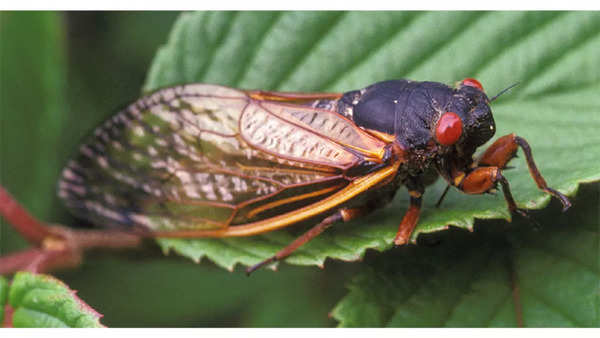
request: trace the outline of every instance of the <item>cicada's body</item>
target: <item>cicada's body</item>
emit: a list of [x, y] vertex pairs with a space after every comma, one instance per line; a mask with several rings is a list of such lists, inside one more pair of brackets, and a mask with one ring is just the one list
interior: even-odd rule
[[[282, 258], [336, 221], [350, 219], [382, 206], [391, 200], [399, 186], [406, 185], [411, 195], [411, 205], [401, 224], [396, 243], [405, 243], [417, 222], [423, 188], [439, 174], [452, 185], [468, 193], [484, 193], [501, 183], [510, 209], [518, 211], [501, 171], [523, 140], [511, 134], [502, 138], [476, 162], [473, 158], [474, 151], [493, 136], [495, 127], [488, 100], [479, 82], [467, 78], [455, 89], [439, 83], [398, 80], [378, 83], [361, 90], [340, 94], [311, 94], [246, 91], [208, 84], [190, 84], [163, 89], [140, 99], [102, 125], [64, 170], [59, 185], [59, 195], [76, 215], [102, 226], [143, 229], [155, 236], [184, 237], [248, 236], [281, 228], [297, 222], [315, 218], [321, 223], [268, 261]], [[568, 202], [564, 196], [547, 187], [532, 161], [534, 178], [541, 188]], [[526, 146], [528, 160], [532, 157]]]

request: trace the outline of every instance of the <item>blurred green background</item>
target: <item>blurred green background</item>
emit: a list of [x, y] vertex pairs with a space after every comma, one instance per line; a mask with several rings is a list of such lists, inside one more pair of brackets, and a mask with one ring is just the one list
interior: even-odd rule
[[[166, 42], [179, 12], [1, 12], [0, 21], [0, 183], [34, 214], [49, 222], [84, 226], [70, 216], [55, 196], [55, 184], [60, 171], [83, 137], [108, 116], [139, 96], [149, 67], [158, 47]], [[174, 256], [163, 257], [158, 246], [150, 244], [144, 250], [119, 253], [96, 252], [90, 254], [81, 268], [54, 274], [78, 292], [79, 296], [104, 315], [102, 323], [107, 326], [286, 326], [290, 327], [335, 326], [337, 322], [328, 316], [330, 312], [347, 291], [346, 286], [353, 276], [366, 271], [380, 256], [392, 261], [427, 249], [394, 249], [382, 256], [370, 251], [362, 264], [327, 261], [326, 268], [281, 266], [279, 274], [261, 270], [249, 279], [240, 271], [228, 272], [206, 261], [196, 265], [187, 259]], [[599, 203], [599, 184], [584, 187], [571, 212], [560, 217], [562, 224], [579, 217], [571, 217], [581, 210], [586, 212], [585, 220], [597, 218], [597, 214], [590, 216]], [[24, 248], [27, 244], [3, 222], [0, 226], [0, 254]], [[477, 222], [498, 231], [503, 239], [507, 228], [511, 229], [507, 236], [520, 236], [519, 231], [536, 238], [529, 224], [518, 221], [509, 226], [503, 221]], [[547, 210], [536, 212], [535, 217], [543, 224], [552, 224], [557, 218], [558, 203], [553, 202]], [[456, 245], [470, 246], [483, 238], [469, 237]], [[558, 222], [541, 235], [561, 230]], [[597, 273], [597, 257], [592, 271]], [[455, 236], [450, 232], [441, 237]]]

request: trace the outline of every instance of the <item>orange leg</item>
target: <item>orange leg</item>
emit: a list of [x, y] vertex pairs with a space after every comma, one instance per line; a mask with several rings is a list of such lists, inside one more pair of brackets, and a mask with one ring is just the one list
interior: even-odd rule
[[418, 222], [422, 201], [422, 193], [414, 190], [409, 190], [410, 196], [410, 205], [401, 222], [398, 231], [394, 240], [395, 245], [400, 245], [407, 244], [409, 241], [412, 233]]
[[494, 166], [499, 168], [504, 169], [509, 161], [514, 158], [518, 149], [518, 145], [515, 141], [515, 134], [510, 134], [501, 137], [486, 149], [477, 162], [478, 166]]
[[530, 174], [540, 189], [550, 194], [559, 200], [563, 205], [563, 211], [566, 211], [571, 205], [569, 199], [561, 193], [549, 187], [541, 174], [534, 161], [531, 149], [526, 140], [514, 134], [509, 134], [500, 138], [487, 149], [480, 158], [478, 162], [478, 166], [494, 166], [500, 169], [505, 168], [507, 163], [514, 157], [519, 146], [523, 149]]
[[[501, 137], [488, 147], [475, 164], [476, 167], [496, 167], [500, 169], [504, 169], [510, 160], [514, 158], [518, 149], [518, 145], [514, 140], [515, 136], [514, 134], [510, 134]], [[440, 197], [436, 204], [436, 208], [440, 206], [451, 185], [449, 183], [448, 185]], [[471, 173], [475, 173], [471, 179], [478, 178], [482, 180], [483, 176], [481, 171], [477, 172], [477, 168]], [[475, 185], [470, 186], [474, 188], [476, 186], [480, 188], [486, 186], [481, 182]], [[466, 193], [475, 194], [486, 192], [487, 190], [480, 192], [465, 191]], [[458, 186], [458, 183], [453, 184]]]
[[[530, 174], [540, 189], [550, 194], [562, 202], [564, 212], [571, 206], [569, 199], [563, 194], [548, 186], [536, 165], [529, 145], [526, 140], [514, 134], [509, 134], [501, 137], [492, 144], [480, 157], [475, 164], [475, 169], [461, 182], [464, 182], [469, 176], [473, 175], [465, 188], [461, 188], [458, 183], [453, 184], [468, 194], [477, 194], [482, 193], [494, 188], [490, 181], [497, 182], [503, 186], [503, 190], [509, 190], [508, 196], [505, 192], [505, 198], [509, 204], [509, 209], [516, 210], [523, 214], [524, 211], [516, 208], [508, 187], [508, 183], [501, 174], [500, 171], [506, 168], [509, 161], [515, 157], [519, 146], [523, 149]], [[438, 201], [436, 207], [440, 205], [447, 191], [447, 188]], [[480, 171], [484, 168], [496, 168], [491, 171], [486, 172]], [[478, 180], [487, 180], [487, 183], [482, 181], [474, 182]]]
[[499, 182], [502, 186], [502, 190], [509, 209], [511, 212], [516, 212], [528, 218], [528, 216], [525, 210], [518, 208], [510, 190], [509, 184], [505, 177], [501, 173], [501, 169], [498, 167], [492, 166], [490, 167], [477, 167], [462, 179], [458, 186], [459, 189], [468, 194], [480, 194], [488, 192], [496, 187]]
[[341, 221], [348, 221], [364, 214], [368, 211], [367, 208], [356, 208], [352, 209], [341, 209], [332, 215], [325, 218], [318, 224], [296, 239], [286, 247], [282, 249], [273, 256], [258, 263], [257, 264], [246, 269], [246, 274], [248, 275], [254, 271], [270, 263], [286, 258], [298, 248], [320, 234], [325, 230], [334, 224]]

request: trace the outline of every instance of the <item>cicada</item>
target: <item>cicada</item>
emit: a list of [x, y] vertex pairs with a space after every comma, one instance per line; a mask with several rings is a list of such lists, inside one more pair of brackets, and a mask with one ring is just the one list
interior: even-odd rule
[[525, 211], [517, 207], [502, 171], [514, 156], [519, 146], [523, 149], [530, 172], [538, 187], [561, 201], [565, 210], [571, 205], [568, 198], [547, 185], [535, 164], [528, 142], [512, 133], [501, 137], [479, 156], [474, 158], [475, 151], [495, 135], [495, 125], [490, 106], [491, 100], [476, 79], [467, 78], [453, 87], [441, 83], [394, 80], [375, 83], [363, 89], [340, 93], [293, 93], [235, 89], [211, 84], [188, 84], [162, 89], [139, 99], [98, 127], [62, 172], [57, 193], [75, 215], [101, 226], [141, 230], [155, 237], [222, 237], [251, 236], [283, 228], [299, 222], [313, 221], [315, 225], [272, 257], [248, 269], [249, 272], [271, 262], [282, 259], [335, 223], [353, 219], [382, 207], [391, 201], [399, 187], [406, 186], [410, 197], [410, 204], [400, 223], [394, 244], [407, 244], [418, 221], [425, 187], [440, 176], [451, 186], [467, 194], [481, 194], [493, 191], [500, 185], [509, 210], [525, 215]]

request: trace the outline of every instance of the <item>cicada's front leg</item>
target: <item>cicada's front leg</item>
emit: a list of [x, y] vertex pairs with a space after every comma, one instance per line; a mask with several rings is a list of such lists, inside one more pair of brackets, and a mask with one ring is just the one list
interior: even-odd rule
[[505, 168], [509, 161], [514, 158], [519, 146], [523, 149], [528, 167], [531, 175], [539, 188], [555, 197], [563, 203], [563, 211], [566, 211], [571, 205], [569, 199], [563, 194], [548, 186], [545, 180], [541, 174], [534, 161], [530, 147], [526, 140], [514, 134], [508, 134], [500, 138], [495, 142], [485, 151], [477, 162], [478, 166], [495, 166], [501, 169]]
[[525, 210], [518, 208], [510, 190], [509, 184], [505, 177], [503, 176], [499, 167], [495, 166], [491, 166], [487, 167], [477, 167], [471, 171], [467, 176], [459, 176], [455, 178], [457, 188], [468, 194], [481, 194], [492, 191], [496, 188], [497, 184], [500, 183], [502, 187], [503, 194], [508, 205], [508, 209], [512, 212], [516, 212], [528, 218], [528, 216]]
[[511, 193], [509, 183], [502, 174], [502, 170], [515, 155], [519, 146], [523, 149], [531, 175], [540, 189], [550, 194], [560, 200], [563, 205], [563, 211], [567, 210], [571, 205], [569, 199], [561, 193], [547, 186], [547, 184], [538, 169], [533, 159], [531, 150], [529, 145], [524, 139], [513, 134], [509, 134], [500, 138], [489, 147], [478, 160], [475, 167], [467, 174], [457, 171], [452, 178], [452, 184], [467, 194], [480, 194], [492, 191], [499, 183], [502, 187], [503, 194], [511, 212], [517, 212], [524, 216], [528, 216], [525, 211], [518, 208]]

